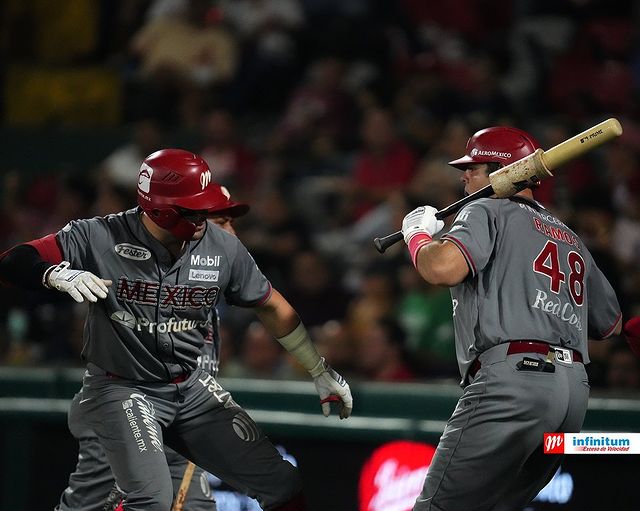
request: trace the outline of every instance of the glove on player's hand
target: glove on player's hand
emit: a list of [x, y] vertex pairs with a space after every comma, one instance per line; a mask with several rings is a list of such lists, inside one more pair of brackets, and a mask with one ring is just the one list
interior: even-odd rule
[[47, 270], [44, 281], [46, 287], [54, 288], [62, 292], [66, 292], [77, 302], [83, 302], [85, 298], [91, 302], [97, 302], [98, 298], [106, 298], [111, 281], [102, 279], [90, 272], [82, 270], [74, 270], [69, 268], [70, 264], [68, 261], [64, 261], [59, 264]]
[[424, 233], [431, 237], [440, 231], [444, 226], [443, 220], [438, 220], [435, 216], [437, 209], [430, 206], [422, 206], [415, 209], [404, 217], [402, 225], [402, 232], [404, 236], [404, 240], [408, 244], [410, 239], [417, 234]]
[[[340, 413], [340, 419], [348, 418], [352, 410], [353, 401], [349, 385], [342, 377], [327, 364], [323, 357], [319, 369], [320, 373], [314, 376], [314, 382], [321, 401], [322, 411], [325, 417], [330, 416], [330, 402], [338, 402]], [[316, 373], [315, 370], [312, 375]]]
[[626, 341], [630, 348], [636, 356], [640, 357], [640, 317], [633, 317], [626, 322], [624, 326], [623, 331]]

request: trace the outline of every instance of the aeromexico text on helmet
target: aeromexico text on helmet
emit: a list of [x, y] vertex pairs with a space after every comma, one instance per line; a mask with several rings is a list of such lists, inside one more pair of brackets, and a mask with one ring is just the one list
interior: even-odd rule
[[480, 156], [495, 157], [503, 159], [508, 159], [512, 157], [512, 153], [508, 152], [502, 152], [490, 150], [480, 150], [474, 147], [470, 154], [471, 157]]

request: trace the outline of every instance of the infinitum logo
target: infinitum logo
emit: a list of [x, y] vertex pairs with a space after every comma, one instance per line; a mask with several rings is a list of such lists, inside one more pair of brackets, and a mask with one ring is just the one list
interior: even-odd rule
[[594, 432], [590, 433], [544, 433], [544, 453], [550, 453], [579, 454], [636, 454], [640, 453], [640, 433], [607, 433]]

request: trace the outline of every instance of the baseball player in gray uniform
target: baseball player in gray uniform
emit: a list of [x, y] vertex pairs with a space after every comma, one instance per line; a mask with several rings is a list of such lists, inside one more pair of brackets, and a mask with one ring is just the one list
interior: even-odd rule
[[[69, 430], [78, 441], [79, 447], [78, 459], [75, 471], [69, 476], [69, 484], [62, 494], [55, 511], [114, 511], [124, 496], [117, 486], [105, 453], [101, 446], [97, 436], [84, 420], [80, 403], [83, 399], [83, 394], [80, 390], [73, 398], [68, 415]], [[210, 186], [218, 186], [221, 199], [210, 211], [209, 221], [233, 235], [237, 234], [232, 223], [234, 218], [244, 215], [249, 210], [248, 205], [232, 201], [227, 190], [213, 182]], [[206, 473], [200, 467], [195, 467], [184, 505], [185, 511], [215, 511], [215, 504]], [[220, 343], [219, 326], [219, 318], [215, 306], [210, 313], [209, 333], [204, 341], [198, 363], [203, 370], [215, 377], [218, 371]], [[164, 448], [172, 479], [174, 498], [177, 494], [187, 467], [188, 461], [169, 447]]]
[[13, 285], [34, 286], [41, 285], [70, 294], [76, 301], [90, 301], [84, 332], [83, 358], [87, 361], [80, 404], [86, 422], [98, 436], [120, 489], [125, 493], [124, 510], [168, 511], [174, 496], [170, 473], [164, 453], [164, 444], [248, 495], [257, 499], [265, 511], [304, 510], [298, 471], [282, 457], [258, 427], [215, 378], [196, 365], [208, 328], [208, 314], [223, 293], [228, 304], [253, 308], [269, 332], [310, 372], [319, 394], [323, 413], [329, 415], [331, 402], [337, 403], [341, 419], [350, 416], [353, 402], [348, 384], [321, 359], [295, 310], [268, 281], [237, 237], [209, 225], [205, 218], [219, 199], [207, 162], [195, 154], [177, 149], [166, 149], [149, 155], [141, 166], [137, 190], [138, 208], [99, 218], [73, 221], [58, 232], [8, 250], [0, 262], [0, 279]]
[[[435, 216], [436, 209], [429, 206], [417, 208], [403, 219], [402, 231], [413, 261], [421, 276], [431, 284], [451, 287], [457, 356], [464, 391], [442, 435], [414, 511], [441, 510], [451, 511], [496, 510], [512, 511], [523, 509], [556, 472], [561, 457], [543, 454], [543, 432], [579, 432], [587, 409], [589, 386], [584, 364], [588, 363], [587, 338], [604, 339], [621, 331], [621, 313], [614, 290], [594, 262], [585, 245], [570, 228], [534, 200], [532, 191], [528, 188], [510, 199], [479, 199], [460, 210], [449, 231], [438, 240], [432, 239], [444, 226]], [[530, 134], [511, 127], [493, 127], [477, 132], [468, 140], [466, 156], [449, 163], [463, 171], [462, 180], [469, 195], [489, 183], [488, 173], [534, 152], [539, 146]]]

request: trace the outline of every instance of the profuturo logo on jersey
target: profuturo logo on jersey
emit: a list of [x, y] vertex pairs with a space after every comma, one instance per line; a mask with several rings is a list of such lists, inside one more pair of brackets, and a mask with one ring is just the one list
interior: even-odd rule
[[162, 442], [160, 440], [159, 428], [156, 420], [154, 407], [152, 403], [146, 399], [146, 395], [137, 393], [133, 393], [129, 396], [136, 406], [146, 430], [149, 441], [154, 448], [155, 451], [163, 452]]
[[212, 176], [210, 170], [205, 170], [207, 171], [202, 172], [200, 176], [200, 182], [202, 190], [203, 190], [208, 186], [212, 179]]
[[150, 183], [154, 170], [145, 163], [141, 165], [139, 176], [138, 185], [139, 190], [146, 193], [150, 193]]
[[156, 332], [161, 334], [168, 333], [176, 333], [188, 331], [200, 328], [207, 328], [210, 324], [209, 320], [189, 320], [185, 319], [179, 320], [173, 317], [165, 322], [155, 322], [145, 318], [138, 318], [126, 311], [116, 311], [109, 316], [113, 321], [138, 332], [144, 331], [152, 334]]
[[122, 243], [114, 246], [114, 251], [120, 256], [129, 259], [139, 261], [148, 260], [151, 256], [151, 252], [145, 248], [138, 246], [126, 243]]

